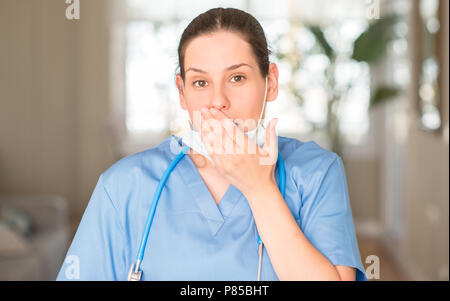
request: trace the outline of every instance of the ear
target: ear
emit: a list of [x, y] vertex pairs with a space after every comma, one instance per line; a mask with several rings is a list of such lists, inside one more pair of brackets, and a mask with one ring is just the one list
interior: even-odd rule
[[179, 93], [180, 101], [180, 106], [181, 106], [183, 110], [187, 110], [187, 106], [186, 103], [184, 96], [183, 89], [183, 81], [180, 74], [178, 72], [176, 75], [176, 85], [178, 89]]
[[268, 76], [268, 81], [267, 96], [266, 100], [267, 102], [276, 100], [278, 96], [278, 83], [279, 73], [277, 65], [274, 63], [270, 63], [269, 67]]

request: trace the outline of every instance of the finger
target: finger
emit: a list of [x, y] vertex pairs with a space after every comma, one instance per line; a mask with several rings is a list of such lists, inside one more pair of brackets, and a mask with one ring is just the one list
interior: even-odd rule
[[209, 118], [207, 110], [202, 107], [199, 111], [200, 111], [201, 115], [201, 116], [200, 132], [201, 136], [203, 131], [208, 131], [208, 132], [212, 130], [208, 121]]
[[270, 150], [272, 150], [277, 141], [276, 136], [277, 138], [276, 131], [276, 125], [278, 122], [278, 118], [273, 118], [269, 123], [266, 129], [265, 136], [265, 142], [263, 148], [265, 151], [270, 152]]
[[230, 119], [222, 119], [222, 122], [221, 122], [225, 136], [224, 134], [224, 141], [223, 145], [225, 154], [238, 154], [241, 152], [241, 148], [237, 145], [234, 139], [235, 135], [234, 132], [233, 123]]
[[209, 121], [214, 118], [211, 114], [209, 110], [205, 107], [202, 107], [201, 109], [200, 107], [200, 111], [202, 115], [203, 119], [202, 121], [206, 122], [207, 126], [211, 126], [210, 125]]
[[239, 145], [236, 143], [236, 139], [235, 130], [233, 127], [234, 124], [231, 119], [222, 112], [222, 111], [215, 108], [209, 108], [212, 114], [221, 124], [223, 132], [222, 134], [223, 142], [223, 148], [224, 152], [228, 154], [233, 153], [238, 153], [240, 149]]
[[202, 118], [201, 128], [200, 137], [201, 135], [201, 140], [206, 149], [206, 150], [210, 156], [215, 153], [215, 144], [216, 146], [214, 129], [210, 121], [211, 117], [207, 114], [209, 114], [206, 109], [201, 108], [200, 110]]
[[229, 141], [227, 139], [227, 135], [224, 127], [222, 121], [226, 118], [227, 118], [223, 112], [213, 107], [208, 110], [210, 111], [212, 115], [218, 123], [218, 130], [217, 134], [220, 135], [220, 142], [222, 146], [222, 148], [224, 152], [228, 152], [227, 149], [229, 149], [231, 145], [226, 145], [224, 144], [229, 144]]
[[217, 155], [222, 154], [222, 147], [221, 143], [218, 142], [218, 138], [216, 133], [214, 131], [210, 131], [203, 137], [203, 141], [202, 141], [206, 148], [209, 155], [213, 158]]
[[245, 149], [245, 145], [248, 139], [248, 138], [242, 131], [239, 127], [235, 125], [231, 119], [227, 118], [221, 120], [227, 137], [229, 139], [235, 153], [239, 153], [240, 154], [244, 153]]
[[220, 122], [221, 128], [222, 139], [223, 149], [225, 153], [234, 153], [234, 149], [236, 149], [236, 146], [233, 137], [234, 136], [230, 136], [225, 127], [223, 122], [227, 119], [231, 120], [221, 111], [213, 107], [214, 108], [210, 108], [210, 111], [213, 116]]
[[247, 137], [242, 129], [238, 126], [229, 118], [221, 111], [211, 107], [210, 111], [217, 119], [221, 121], [224, 126], [227, 136], [231, 138], [234, 144], [233, 146], [236, 150], [236, 152], [241, 153], [256, 154], [260, 150], [256, 143]]
[[215, 139], [214, 141], [215, 143], [215, 150], [216, 154], [223, 154], [224, 152], [224, 146], [226, 139], [225, 129], [223, 127], [221, 123], [216, 119], [212, 119], [214, 120], [209, 120], [211, 121]]

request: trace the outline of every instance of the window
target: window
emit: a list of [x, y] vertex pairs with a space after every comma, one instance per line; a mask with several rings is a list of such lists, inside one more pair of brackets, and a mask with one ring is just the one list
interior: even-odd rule
[[[188, 114], [181, 109], [175, 83], [175, 74], [178, 63], [177, 50], [178, 42], [183, 30], [194, 17], [210, 8], [219, 6], [240, 8], [253, 14], [261, 23], [266, 33], [270, 49], [275, 54], [269, 59], [278, 65], [280, 73], [279, 84], [279, 95], [276, 101], [267, 104], [265, 125], [273, 118], [282, 116], [277, 126], [280, 135], [292, 136], [306, 141], [312, 139], [326, 147], [325, 131], [328, 118], [327, 114], [329, 98], [338, 93], [341, 99], [340, 104], [332, 109], [339, 111], [340, 120], [339, 125], [347, 144], [359, 144], [365, 141], [369, 127], [368, 109], [370, 94], [370, 79], [368, 67], [363, 63], [352, 62], [346, 59], [351, 51], [351, 44], [367, 26], [366, 9], [366, 1], [352, 0], [331, 1], [327, 0], [315, 1], [273, 1], [269, 0], [223, 1], [200, 0], [194, 1], [179, 1], [169, 0], [163, 1], [127, 0], [126, 55], [126, 124], [129, 134], [171, 134], [182, 135], [188, 127]], [[335, 64], [330, 69], [330, 62], [326, 55], [318, 51], [316, 38], [308, 29], [307, 24], [320, 25], [327, 39], [338, 53]], [[295, 68], [289, 59], [282, 58], [275, 53], [291, 53], [300, 64], [302, 68]], [[329, 86], [331, 79], [334, 86]]]

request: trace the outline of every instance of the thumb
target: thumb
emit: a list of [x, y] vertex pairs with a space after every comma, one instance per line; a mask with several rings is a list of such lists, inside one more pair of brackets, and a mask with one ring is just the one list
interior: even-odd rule
[[270, 164], [274, 164], [276, 161], [278, 154], [277, 137], [276, 126], [278, 122], [278, 118], [273, 118], [269, 123], [266, 129], [265, 143], [263, 148], [266, 153], [268, 153], [271, 158], [271, 160]]
[[266, 130], [265, 145], [267, 144], [270, 148], [275, 141], [276, 143], [276, 126], [278, 122], [278, 118], [273, 118], [269, 123]]

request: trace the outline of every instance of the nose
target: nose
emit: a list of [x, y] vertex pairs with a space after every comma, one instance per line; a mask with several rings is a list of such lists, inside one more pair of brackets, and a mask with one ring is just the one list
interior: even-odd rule
[[230, 102], [223, 88], [224, 87], [219, 87], [214, 90], [214, 92], [213, 96], [210, 102], [210, 107], [213, 107], [219, 110], [225, 111], [229, 109], [230, 105]]

